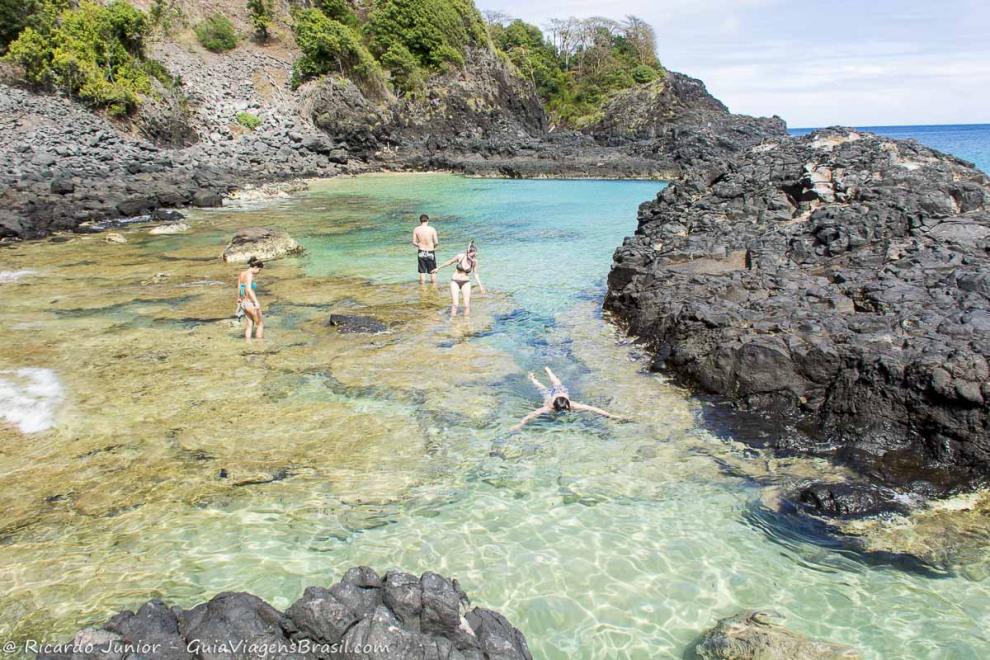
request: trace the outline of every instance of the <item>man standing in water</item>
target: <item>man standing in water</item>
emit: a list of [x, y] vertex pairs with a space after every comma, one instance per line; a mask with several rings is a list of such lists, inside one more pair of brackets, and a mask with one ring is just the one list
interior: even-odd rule
[[433, 271], [437, 268], [437, 264], [435, 252], [439, 244], [438, 235], [435, 229], [429, 225], [429, 218], [428, 214], [421, 214], [420, 219], [420, 224], [413, 232], [412, 244], [418, 249], [418, 268], [420, 284], [425, 284], [426, 274], [430, 273], [432, 283], [437, 284], [437, 274]]

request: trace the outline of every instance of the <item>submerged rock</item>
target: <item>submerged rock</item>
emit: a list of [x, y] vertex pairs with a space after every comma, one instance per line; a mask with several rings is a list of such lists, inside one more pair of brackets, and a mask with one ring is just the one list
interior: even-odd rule
[[157, 226], [149, 230], [149, 234], [154, 235], [170, 235], [184, 232], [189, 230], [189, 225], [183, 222], [172, 222]]
[[246, 263], [253, 256], [263, 261], [275, 259], [302, 251], [301, 247], [286, 231], [276, 228], [250, 227], [238, 230], [223, 251], [223, 261], [230, 263]]
[[777, 450], [833, 456], [883, 483], [926, 493], [948, 492], [990, 471], [990, 332], [990, 181], [970, 164], [910, 142], [895, 141], [847, 129], [828, 129], [800, 138], [782, 138], [751, 147], [734, 159], [701, 163], [640, 209], [638, 232], [616, 251], [605, 306], [655, 350], [655, 367], [669, 369], [705, 391], [724, 395], [743, 407], [770, 413], [805, 432], [781, 434]]
[[104, 238], [107, 243], [121, 244], [125, 244], [128, 242], [127, 238], [123, 235], [117, 232], [107, 232]]
[[862, 657], [860, 653], [851, 647], [805, 637], [771, 621], [776, 615], [757, 611], [745, 611], [721, 620], [705, 634], [703, 639], [696, 648], [696, 655], [703, 660], [849, 660]]
[[[524, 636], [496, 611], [473, 607], [457, 582], [428, 571], [418, 578], [408, 573], [390, 572], [382, 578], [369, 567], [351, 568], [339, 582], [327, 588], [311, 587], [283, 613], [251, 594], [225, 592], [189, 610], [173, 609], [157, 599], [146, 603], [135, 613], [125, 610], [100, 627], [81, 630], [73, 640], [78, 643], [92, 643], [97, 651], [83, 655], [67, 653], [41, 654], [39, 659], [152, 657], [173, 659], [242, 657], [305, 658], [354, 657], [377, 659], [417, 660], [435, 658], [490, 660], [532, 660]], [[222, 642], [228, 644], [228, 651], [213, 648]]]
[[347, 334], [356, 333], [375, 334], [388, 331], [388, 326], [383, 322], [373, 317], [357, 315], [335, 314], [331, 314], [327, 323], [329, 325], [337, 328], [340, 333]]
[[791, 497], [815, 514], [830, 517], [842, 517], [849, 518], [862, 517], [879, 513], [905, 509], [905, 499], [894, 491], [872, 483], [863, 483], [814, 483], [800, 489]]

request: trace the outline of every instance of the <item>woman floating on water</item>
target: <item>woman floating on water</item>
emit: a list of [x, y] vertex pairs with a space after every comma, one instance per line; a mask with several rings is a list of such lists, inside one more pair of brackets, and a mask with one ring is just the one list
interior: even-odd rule
[[544, 405], [530, 413], [509, 430], [517, 431], [531, 421], [544, 414], [557, 413], [568, 411], [582, 411], [595, 413], [610, 418], [617, 418], [608, 412], [599, 408], [571, 401], [566, 388], [549, 367], [544, 367], [552, 385], [549, 389], [537, 380], [532, 371], [527, 375], [544, 397]]
[[264, 324], [261, 308], [256, 295], [256, 285], [254, 277], [264, 266], [262, 261], [253, 256], [248, 260], [248, 269], [240, 273], [238, 277], [238, 288], [237, 301], [239, 309], [245, 313], [245, 339], [251, 340], [252, 325], [255, 329], [255, 337], [259, 339], [263, 338]]
[[450, 287], [452, 302], [451, 315], [456, 317], [460, 296], [463, 291], [464, 309], [464, 316], [470, 315], [471, 284], [470, 277], [473, 272], [481, 293], [485, 293], [485, 289], [480, 279], [478, 255], [478, 250], [473, 241], [471, 241], [466, 252], [457, 255], [432, 271], [433, 275], [441, 269], [451, 265], [455, 265], [455, 271], [452, 277]]

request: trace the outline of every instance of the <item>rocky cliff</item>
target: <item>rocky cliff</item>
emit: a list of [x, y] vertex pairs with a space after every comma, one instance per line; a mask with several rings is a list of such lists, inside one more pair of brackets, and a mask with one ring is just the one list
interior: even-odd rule
[[786, 125], [780, 117], [758, 118], [730, 113], [724, 104], [709, 93], [703, 82], [680, 73], [669, 71], [657, 81], [621, 92], [613, 97], [605, 107], [601, 119], [587, 128], [586, 132], [602, 145], [624, 148], [633, 154], [649, 156], [665, 163], [665, 167], [677, 176], [682, 170], [725, 158], [767, 138], [786, 136]]
[[695, 167], [640, 210], [638, 231], [616, 251], [605, 306], [655, 350], [655, 362], [704, 390], [728, 397], [742, 406], [771, 413], [797, 428], [782, 426], [775, 448], [835, 456], [880, 481], [926, 493], [945, 491], [986, 477], [990, 468], [990, 371], [990, 181], [971, 165], [914, 143], [894, 141], [845, 128], [761, 143], [724, 162]]
[[[141, 216], [161, 207], [218, 206], [224, 195], [241, 184], [300, 177], [321, 177], [383, 169], [444, 169], [478, 175], [522, 177], [672, 177], [688, 164], [734, 152], [767, 137], [783, 134], [784, 124], [777, 119], [759, 120], [730, 114], [699, 82], [672, 72], [664, 81], [619, 94], [610, 104], [601, 123], [585, 133], [548, 130], [544, 109], [533, 85], [493, 50], [477, 47], [467, 49], [464, 63], [428, 79], [424, 92], [411, 97], [368, 96], [345, 76], [328, 76], [291, 88], [292, 62], [298, 53], [283, 43], [267, 46], [246, 42], [227, 54], [212, 53], [190, 43], [161, 39], [150, 46], [150, 54], [182, 83], [168, 90], [159, 83], [134, 117], [114, 121], [71, 99], [19, 87], [9, 70], [0, 81], [0, 239], [35, 238], [108, 219]], [[242, 126], [238, 114], [247, 113], [260, 120], [256, 127]]]

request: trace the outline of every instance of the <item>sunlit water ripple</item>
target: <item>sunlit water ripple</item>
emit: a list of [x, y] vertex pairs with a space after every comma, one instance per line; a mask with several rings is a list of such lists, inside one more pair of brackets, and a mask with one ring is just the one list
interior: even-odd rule
[[[85, 236], [60, 244], [27, 244], [3, 250], [4, 272], [33, 272], [2, 282], [0, 378], [10, 385], [15, 373], [43, 374], [58, 403], [53, 429], [1, 427], [4, 524], [0, 535], [0, 636], [57, 638], [156, 595], [186, 607], [224, 590], [249, 590], [284, 608], [309, 584], [327, 584], [353, 564], [457, 576], [475, 603], [500, 610], [525, 632], [536, 658], [681, 657], [715, 620], [744, 608], [773, 608], [797, 631], [857, 646], [870, 658], [983, 658], [990, 652], [986, 583], [895, 569], [781, 530], [759, 513], [763, 487], [831, 469], [821, 463], [796, 461], [784, 466], [700, 427], [700, 403], [644, 367], [643, 357], [600, 317], [600, 302], [613, 248], [635, 227], [635, 207], [658, 191], [660, 183], [474, 180], [444, 175], [368, 176], [316, 183], [310, 192], [268, 205], [193, 213], [191, 234], [155, 237], [133, 227], [124, 246]], [[270, 263], [259, 277], [259, 296], [269, 311], [268, 339], [247, 347], [227, 318], [233, 307], [233, 268], [216, 260], [225, 238], [244, 224], [283, 225], [307, 248], [306, 256]], [[477, 300], [471, 320], [449, 320], [444, 289], [413, 285], [415, 261], [409, 234], [420, 211], [435, 216], [445, 259], [472, 239], [481, 245], [482, 276], [492, 293]], [[631, 417], [625, 424], [578, 416], [540, 422], [511, 437], [505, 430], [539, 401], [524, 375], [549, 363], [570, 385], [574, 397]], [[331, 310], [370, 313], [396, 325], [387, 336], [339, 335], [324, 323]]]

